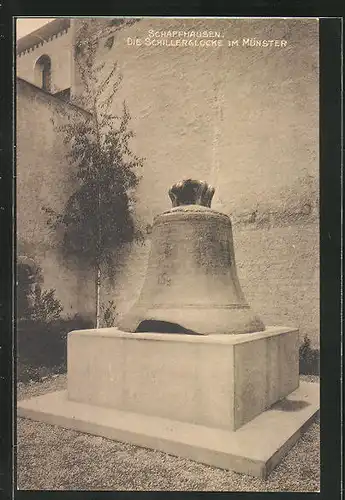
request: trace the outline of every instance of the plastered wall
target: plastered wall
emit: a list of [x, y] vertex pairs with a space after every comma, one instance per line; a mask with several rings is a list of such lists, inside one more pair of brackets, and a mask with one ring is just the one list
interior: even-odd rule
[[[102, 79], [116, 60], [123, 78], [116, 102], [126, 101], [132, 117], [132, 127], [136, 135], [132, 143], [133, 150], [145, 159], [137, 195], [136, 216], [144, 228], [155, 215], [171, 206], [167, 190], [174, 182], [189, 177], [205, 179], [216, 187], [212, 207], [229, 215], [233, 218], [236, 255], [240, 279], [248, 299], [267, 324], [291, 325], [300, 327], [302, 339], [306, 333], [317, 344], [319, 335], [318, 180], [319, 158], [318, 145], [318, 28], [316, 20], [171, 20], [143, 19], [116, 32], [113, 45], [109, 50], [101, 40], [97, 62], [106, 62]], [[131, 246], [125, 250], [115, 286], [111, 285], [104, 298], [116, 298], [119, 314], [127, 310], [138, 294], [145, 274], [149, 239], [145, 246]], [[221, 33], [224, 44], [218, 48], [152, 46], [152, 40], [173, 38], [149, 36], [153, 27], [155, 32], [174, 31], [208, 30]], [[255, 47], [256, 40], [286, 40], [286, 46]], [[243, 45], [243, 39], [252, 41]]]
[[73, 187], [69, 181], [70, 166], [64, 154], [65, 149], [60, 136], [56, 131], [56, 127], [62, 123], [67, 114], [78, 115], [81, 111], [19, 79], [17, 83], [16, 146], [16, 195], [17, 254], [31, 258], [41, 267], [44, 279], [44, 289], [55, 288], [56, 296], [61, 302], [64, 308], [64, 315], [69, 316], [78, 313], [85, 316], [92, 315], [94, 298], [94, 287], [90, 271], [80, 269], [79, 263], [72, 262], [66, 263], [61, 257], [59, 249], [61, 235], [49, 228], [44, 207], [48, 207], [57, 211], [61, 210]]
[[[198, 20], [144, 19], [115, 31], [113, 46], [106, 45], [107, 37], [100, 39], [97, 63], [104, 62], [105, 66], [99, 77], [103, 79], [116, 60], [123, 79], [113, 110], [117, 112], [125, 99], [132, 117], [131, 126], [135, 134], [132, 144], [133, 151], [145, 159], [137, 194], [136, 218], [142, 229], [151, 224], [154, 216], [171, 206], [167, 191], [174, 182], [187, 177], [202, 178], [216, 187], [212, 207], [231, 216], [234, 226], [234, 241], [239, 278], [247, 299], [266, 323], [300, 327], [301, 339], [307, 333], [315, 346], [319, 341], [319, 298], [318, 153], [318, 28], [316, 20]], [[20, 95], [18, 134], [20, 142], [18, 163], [22, 173], [18, 180], [21, 192], [19, 233], [22, 241], [40, 251], [46, 260], [47, 281], [60, 290], [67, 305], [81, 311], [93, 311], [93, 280], [75, 266], [75, 276], [67, 273], [64, 279], [61, 264], [52, 256], [54, 245], [42, 229], [43, 222], [24, 208], [34, 204], [36, 215], [44, 197], [61, 201], [70, 188], [64, 185], [62, 146], [55, 142], [53, 129], [48, 124], [52, 112], [45, 102]], [[115, 259], [119, 264], [114, 283], [105, 281], [102, 291], [102, 302], [114, 300], [119, 314], [125, 312], [138, 296], [145, 274], [151, 237], [148, 233], [144, 245], [128, 245]], [[175, 31], [208, 30], [222, 33], [223, 46], [212, 47], [144, 45], [154, 21], [154, 31]], [[84, 93], [78, 74], [72, 74], [72, 95], [76, 100]], [[255, 40], [286, 40], [286, 46], [258, 47]], [[90, 30], [108, 29], [109, 20], [90, 22]], [[50, 191], [43, 196], [44, 188], [35, 181], [40, 174]], [[27, 129], [28, 115], [35, 126]], [[144, 42], [140, 45], [130, 42], [138, 39]], [[243, 39], [254, 41], [243, 44]]]

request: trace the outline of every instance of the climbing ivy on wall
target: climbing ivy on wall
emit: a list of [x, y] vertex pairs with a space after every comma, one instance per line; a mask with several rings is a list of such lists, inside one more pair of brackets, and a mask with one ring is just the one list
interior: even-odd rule
[[131, 118], [126, 102], [122, 102], [122, 111], [118, 117], [111, 111], [123, 78], [114, 62], [108, 72], [104, 70], [104, 63], [97, 64], [97, 53], [100, 38], [89, 33], [89, 23], [86, 21], [80, 24], [75, 46], [77, 66], [84, 90], [83, 103], [90, 113], [76, 118], [66, 116], [66, 123], [57, 127], [68, 149], [67, 157], [74, 167], [72, 177], [74, 189], [61, 212], [57, 212], [49, 207], [43, 207], [49, 216], [48, 224], [53, 228], [62, 230], [62, 250], [66, 257], [72, 256], [87, 263], [94, 270], [96, 295], [95, 306], [96, 327], [100, 327], [100, 295], [102, 279], [113, 268], [113, 253], [126, 243], [141, 238], [141, 233], [136, 228], [134, 217], [135, 191], [139, 181], [143, 159], [133, 153], [130, 142], [134, 135], [129, 125]]

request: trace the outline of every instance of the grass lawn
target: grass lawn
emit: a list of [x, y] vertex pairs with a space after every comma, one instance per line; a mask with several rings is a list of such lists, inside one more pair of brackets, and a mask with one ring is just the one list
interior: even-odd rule
[[[160, 452], [77, 432], [18, 417], [17, 428], [17, 489], [48, 490], [136, 490], [156, 491], [160, 490], [173, 491], [300, 491], [304, 492], [319, 491], [320, 487], [319, 434], [319, 423], [317, 419], [266, 480], [215, 468]], [[66, 375], [57, 375], [38, 382], [26, 384], [18, 384], [18, 399], [23, 399], [66, 388]], [[304, 376], [303, 380], [318, 381], [318, 377]]]

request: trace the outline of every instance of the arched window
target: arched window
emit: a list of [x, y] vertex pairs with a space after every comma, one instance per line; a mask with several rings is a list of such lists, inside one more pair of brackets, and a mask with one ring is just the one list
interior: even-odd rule
[[44, 90], [49, 91], [51, 90], [51, 58], [47, 55], [43, 55], [36, 61], [35, 68], [35, 84]]

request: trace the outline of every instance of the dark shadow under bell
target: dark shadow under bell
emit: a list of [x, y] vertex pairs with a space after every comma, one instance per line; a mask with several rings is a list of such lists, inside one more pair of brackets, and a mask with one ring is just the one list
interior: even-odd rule
[[136, 332], [141, 332], [164, 333], [186, 334], [201, 335], [196, 332], [192, 330], [187, 329], [182, 326], [178, 324], [164, 321], [150, 320], [144, 320], [137, 326]]

